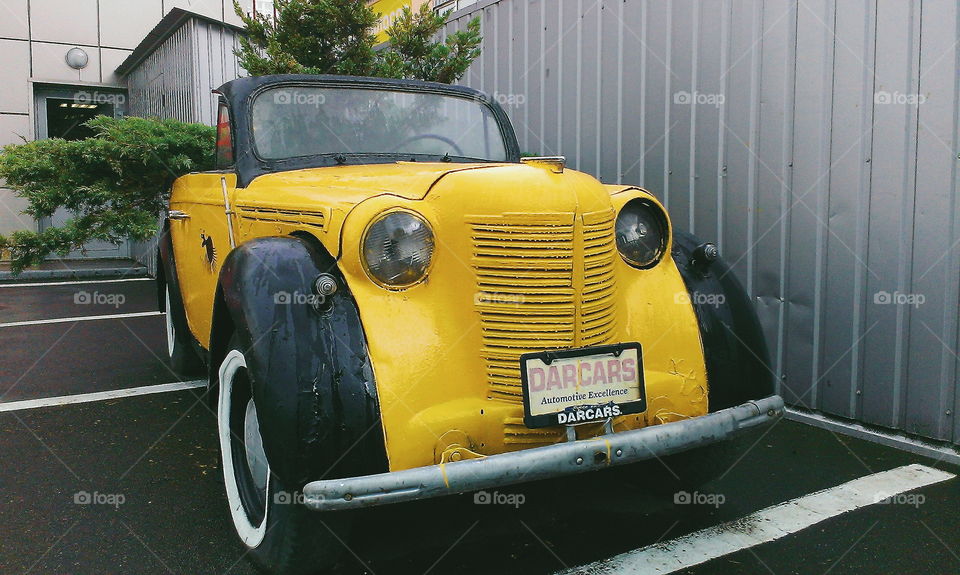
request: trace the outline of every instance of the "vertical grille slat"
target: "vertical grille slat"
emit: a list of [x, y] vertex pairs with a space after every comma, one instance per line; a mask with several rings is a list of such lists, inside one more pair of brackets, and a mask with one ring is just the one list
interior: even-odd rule
[[[615, 332], [615, 312], [613, 299], [615, 291], [613, 211], [583, 216], [583, 224], [575, 214], [527, 214], [496, 216], [467, 216], [473, 240], [473, 264], [478, 290], [475, 307], [480, 316], [483, 341], [481, 353], [487, 367], [488, 397], [515, 403], [522, 402], [519, 366], [519, 356], [529, 352], [609, 343]], [[515, 429], [511, 433], [516, 441], [525, 442]]]

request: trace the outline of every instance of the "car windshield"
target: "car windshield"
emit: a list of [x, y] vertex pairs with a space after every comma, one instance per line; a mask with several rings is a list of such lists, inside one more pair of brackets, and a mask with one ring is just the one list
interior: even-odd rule
[[507, 153], [500, 127], [490, 108], [479, 100], [425, 92], [389, 91], [360, 88], [308, 87], [299, 86], [271, 88], [257, 96], [252, 107], [253, 138], [258, 155], [263, 159], [274, 160], [329, 154], [370, 154], [423, 155], [485, 161], [507, 161]]

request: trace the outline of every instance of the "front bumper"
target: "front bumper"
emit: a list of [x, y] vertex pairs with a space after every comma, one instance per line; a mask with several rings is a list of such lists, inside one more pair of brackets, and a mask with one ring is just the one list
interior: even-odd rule
[[303, 487], [304, 504], [312, 510], [325, 511], [345, 510], [425, 499], [586, 472], [660, 457], [719, 442], [751, 429], [772, 424], [782, 416], [785, 404], [780, 396], [773, 396], [691, 419], [606, 435], [592, 439], [576, 441], [473, 459], [374, 475], [311, 482]]

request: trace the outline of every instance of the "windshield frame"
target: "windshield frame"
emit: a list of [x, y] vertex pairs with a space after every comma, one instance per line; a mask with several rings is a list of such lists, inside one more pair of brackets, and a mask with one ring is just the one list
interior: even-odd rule
[[[244, 187], [257, 176], [268, 173], [327, 166], [395, 163], [401, 161], [467, 163], [520, 163], [520, 152], [515, 133], [509, 119], [497, 102], [477, 90], [468, 87], [410, 80], [360, 77], [293, 75], [251, 77], [232, 81], [215, 91], [227, 100], [231, 115], [231, 123], [234, 128], [235, 162], [239, 186]], [[296, 87], [335, 89], [339, 88], [424, 93], [470, 100], [486, 107], [497, 124], [504, 145], [506, 161], [502, 161], [450, 156], [444, 159], [435, 154], [387, 153], [326, 153], [289, 158], [271, 159], [260, 156], [253, 137], [253, 104], [257, 97], [270, 90]]]

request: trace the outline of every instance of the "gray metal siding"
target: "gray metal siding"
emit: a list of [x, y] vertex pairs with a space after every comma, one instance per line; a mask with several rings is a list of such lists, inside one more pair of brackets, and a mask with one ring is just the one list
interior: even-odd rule
[[198, 93], [195, 87], [194, 62], [199, 56], [195, 42], [195, 21], [191, 20], [172, 35], [126, 77], [130, 96], [129, 115], [145, 117], [171, 118], [187, 122], [199, 120], [197, 110]]
[[459, 29], [473, 16], [480, 16], [485, 37], [483, 54], [462, 82], [501, 96], [525, 152], [567, 155], [570, 164], [608, 182], [640, 183], [664, 200], [676, 225], [716, 241], [755, 301], [769, 342], [781, 392], [791, 405], [960, 444], [957, 341], [960, 336], [960, 212], [957, 177], [960, 92], [958, 88], [960, 9], [951, 0], [687, 0], [486, 0], [453, 14], [447, 31]]
[[243, 75], [234, 55], [237, 44], [236, 33], [231, 29], [198, 19], [192, 19], [187, 22], [133, 70], [127, 77], [131, 103], [129, 114], [142, 117], [153, 116], [214, 125], [216, 120], [216, 98], [211, 91], [226, 82]]

